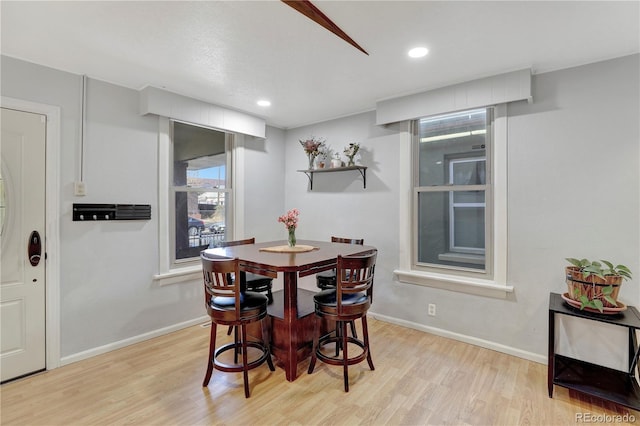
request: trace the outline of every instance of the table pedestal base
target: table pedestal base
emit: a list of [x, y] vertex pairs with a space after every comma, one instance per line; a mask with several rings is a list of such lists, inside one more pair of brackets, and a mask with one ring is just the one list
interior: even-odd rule
[[[290, 349], [295, 347], [296, 360], [295, 365], [311, 356], [315, 315], [315, 310], [313, 298], [314, 292], [298, 288], [297, 295], [297, 318], [292, 325], [295, 329], [293, 340], [284, 316], [284, 291], [273, 292], [274, 302], [268, 306], [269, 322], [271, 333], [271, 353], [276, 357], [276, 365], [284, 369], [288, 381], [294, 381], [297, 375], [297, 369], [289, 368], [293, 363], [289, 363], [289, 353], [294, 352]], [[331, 325], [323, 323], [321, 329], [323, 335]]]

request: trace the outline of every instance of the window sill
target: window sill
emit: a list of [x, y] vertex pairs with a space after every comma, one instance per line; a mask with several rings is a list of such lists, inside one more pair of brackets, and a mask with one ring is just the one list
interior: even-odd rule
[[495, 281], [466, 277], [434, 273], [422, 272], [407, 270], [396, 270], [393, 272], [397, 275], [400, 282], [442, 289], [471, 294], [499, 298], [506, 298], [508, 294], [514, 292], [514, 287], [497, 283]]
[[197, 265], [193, 266], [177, 269], [173, 269], [166, 272], [154, 275], [153, 280], [158, 283], [159, 286], [164, 286], [173, 284], [202, 279], [202, 269], [201, 265]]

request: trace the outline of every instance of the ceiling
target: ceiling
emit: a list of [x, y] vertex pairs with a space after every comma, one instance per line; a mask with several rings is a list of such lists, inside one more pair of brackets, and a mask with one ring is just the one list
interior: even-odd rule
[[[540, 73], [640, 52], [640, 1], [569, 1], [565, 2], [547, 1], [316, 1], [312, 2], [370, 54], [368, 56], [280, 1], [14, 1], [1, 0], [1, 54], [136, 89], [149, 85], [263, 117], [268, 124], [283, 128], [296, 127], [374, 109], [376, 101], [524, 68]], [[410, 59], [406, 51], [420, 44], [431, 51], [425, 58]], [[255, 105], [258, 99], [269, 99], [273, 104], [266, 108]]]

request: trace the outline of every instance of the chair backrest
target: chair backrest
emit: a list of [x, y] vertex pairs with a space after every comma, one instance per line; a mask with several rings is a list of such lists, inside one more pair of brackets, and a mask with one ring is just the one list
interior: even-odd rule
[[364, 254], [348, 256], [338, 256], [337, 260], [336, 281], [338, 314], [342, 313], [342, 300], [344, 295], [366, 292], [371, 302], [372, 297], [374, 274], [377, 255], [377, 250], [372, 250]]
[[331, 236], [331, 242], [354, 244], [363, 245], [364, 241], [364, 239], [354, 239], [348, 238]]
[[255, 237], [251, 237], [253, 238], [242, 239], [244, 240], [226, 241], [221, 241], [216, 244], [216, 247], [225, 247], [241, 245], [250, 244], [255, 244]]
[[240, 286], [231, 276], [239, 276], [239, 259], [222, 257], [214, 258], [201, 255], [205, 296], [205, 303], [208, 308], [210, 307], [211, 299], [215, 297], [230, 298], [234, 298], [236, 317], [239, 318], [240, 314], [240, 304], [241, 300], [240, 293]]

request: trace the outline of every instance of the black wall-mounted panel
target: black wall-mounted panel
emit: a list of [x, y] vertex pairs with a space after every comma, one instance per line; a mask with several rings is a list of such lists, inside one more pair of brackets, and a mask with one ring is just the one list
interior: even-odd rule
[[117, 220], [147, 220], [151, 219], [151, 206], [147, 204], [73, 204], [73, 221], [94, 221]]

